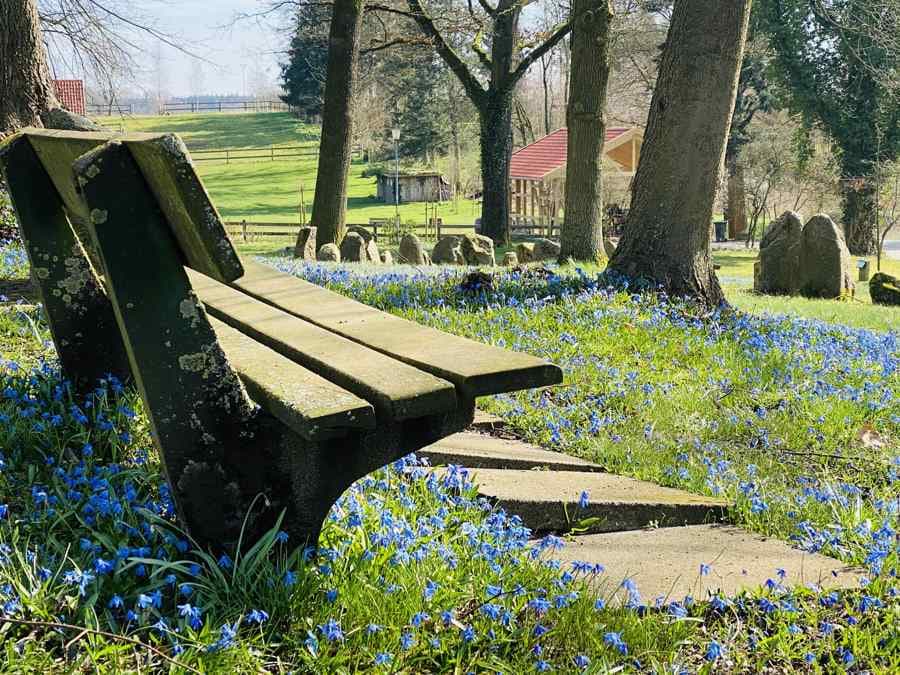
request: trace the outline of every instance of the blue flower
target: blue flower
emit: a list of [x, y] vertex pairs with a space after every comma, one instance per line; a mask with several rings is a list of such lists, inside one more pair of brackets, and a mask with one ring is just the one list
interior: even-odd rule
[[587, 509], [589, 505], [589, 495], [588, 491], [582, 491], [579, 498], [579, 507], [582, 509]]
[[708, 645], [704, 656], [707, 661], [715, 661], [723, 657], [725, 653], [725, 647], [713, 639]]
[[257, 609], [253, 609], [248, 615], [245, 621], [250, 624], [255, 624], [259, 625], [268, 621], [269, 617], [268, 613], [262, 610]]
[[623, 655], [628, 655], [628, 647], [622, 638], [621, 633], [614, 632], [610, 631], [605, 633], [603, 639], [607, 645], [619, 651]]
[[330, 642], [342, 641], [344, 638], [340, 623], [333, 619], [328, 619], [325, 624], [319, 625], [318, 628], [324, 637]]
[[375, 655], [374, 661], [374, 665], [385, 665], [390, 663], [393, 659], [393, 655], [387, 652], [380, 652]]

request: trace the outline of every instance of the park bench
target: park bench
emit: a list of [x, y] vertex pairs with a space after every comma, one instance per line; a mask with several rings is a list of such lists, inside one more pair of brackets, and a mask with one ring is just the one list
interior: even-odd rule
[[226, 550], [236, 545], [244, 527], [245, 542], [273, 526], [280, 514], [293, 541], [315, 543], [324, 519], [337, 497], [361, 476], [470, 425], [478, 396], [556, 384], [562, 380], [559, 368], [537, 358], [464, 339], [401, 319], [258, 263], [239, 259], [181, 141], [172, 134], [121, 135], [28, 129], [3, 143], [0, 158], [63, 371], [77, 393], [85, 393], [110, 374], [138, 386], [181, 521], [199, 544]]

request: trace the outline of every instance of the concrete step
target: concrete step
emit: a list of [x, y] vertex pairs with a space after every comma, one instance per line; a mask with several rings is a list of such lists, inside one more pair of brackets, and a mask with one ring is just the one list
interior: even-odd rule
[[502, 428], [506, 426], [506, 422], [502, 418], [487, 412], [477, 409], [476, 408], [473, 421], [469, 428], [488, 431]]
[[[811, 583], [827, 588], [844, 588], [857, 586], [862, 571], [829, 557], [800, 551], [777, 539], [768, 538], [728, 525], [694, 525], [660, 529], [578, 536], [570, 538], [562, 549], [545, 553], [549, 557], [567, 562], [583, 561], [605, 565], [605, 573], [594, 578], [594, 583], [602, 586], [615, 600], [627, 600], [627, 592], [621, 585], [627, 578], [634, 582], [644, 602], [652, 605], [657, 597], [681, 601], [688, 594], [698, 601], [718, 592], [730, 597], [742, 590], [758, 588], [771, 579], [786, 586], [799, 586]], [[701, 575], [701, 564], [711, 566], [707, 575]], [[783, 581], [778, 575], [779, 568], [785, 572]]]
[[495, 469], [524, 469], [545, 468], [557, 471], [602, 471], [601, 467], [584, 460], [560, 453], [548, 451], [536, 446], [519, 441], [503, 439], [477, 433], [463, 432], [446, 437], [437, 443], [422, 450], [419, 454], [428, 457], [433, 465], [457, 464], [474, 469], [486, 468]]
[[[652, 524], [662, 528], [715, 522], [722, 519], [728, 503], [724, 500], [696, 495], [683, 491], [611, 474], [567, 471], [543, 471], [478, 469], [472, 472], [480, 494], [521, 517], [527, 526], [537, 533], [550, 532], [567, 532], [580, 525], [584, 528], [578, 531], [595, 533], [640, 529]], [[589, 502], [586, 508], [581, 508], [578, 503], [583, 490], [588, 492]]]

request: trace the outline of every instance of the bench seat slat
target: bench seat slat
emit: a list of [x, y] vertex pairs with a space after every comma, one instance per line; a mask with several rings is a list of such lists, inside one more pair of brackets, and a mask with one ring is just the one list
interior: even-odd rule
[[370, 430], [375, 428], [374, 410], [370, 404], [258, 342], [213, 317], [209, 317], [210, 323], [230, 364], [238, 374], [252, 400], [306, 439], [313, 441], [326, 439], [352, 428]]
[[188, 273], [192, 286], [210, 314], [299, 364], [373, 404], [377, 412], [397, 421], [451, 412], [457, 407], [456, 388], [450, 383], [266, 304], [228, 286], [188, 269]]
[[243, 260], [245, 275], [231, 285], [271, 305], [347, 338], [452, 382], [467, 395], [473, 397], [552, 385], [562, 382], [562, 371], [556, 366], [534, 356], [510, 351], [439, 331], [384, 312], [288, 274], [250, 260]]

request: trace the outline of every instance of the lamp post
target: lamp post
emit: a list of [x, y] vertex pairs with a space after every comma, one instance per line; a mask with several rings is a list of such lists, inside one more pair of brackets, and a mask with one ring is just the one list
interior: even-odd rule
[[392, 138], [395, 146], [395, 226], [399, 226], [399, 148], [398, 144], [400, 137], [400, 131], [399, 127], [393, 127], [391, 131]]

